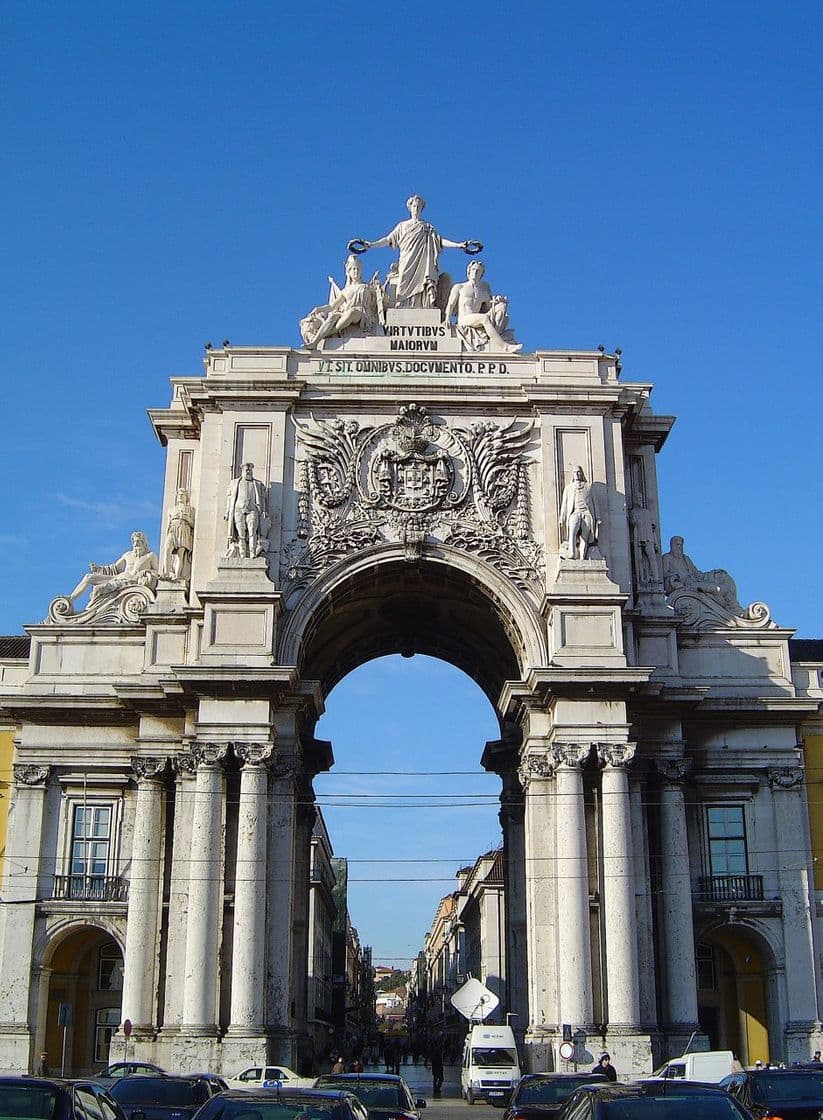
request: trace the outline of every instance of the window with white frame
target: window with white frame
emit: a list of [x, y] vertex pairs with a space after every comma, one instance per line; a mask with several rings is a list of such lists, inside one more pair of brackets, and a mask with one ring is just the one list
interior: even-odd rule
[[709, 864], [711, 876], [726, 876], [745, 875], [747, 871], [747, 857], [744, 809], [742, 805], [713, 805], [706, 808]]
[[85, 803], [73, 805], [71, 832], [70, 867], [70, 896], [83, 898], [104, 897], [106, 880], [109, 874], [112, 832], [112, 804]]
[[105, 1008], [97, 1011], [95, 1021], [94, 1061], [108, 1064], [111, 1039], [119, 1026], [121, 1012], [119, 1008]]

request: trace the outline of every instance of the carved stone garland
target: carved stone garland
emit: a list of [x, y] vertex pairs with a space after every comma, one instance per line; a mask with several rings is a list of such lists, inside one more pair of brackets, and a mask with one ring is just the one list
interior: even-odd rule
[[514, 421], [502, 426], [486, 420], [461, 430], [434, 420], [425, 408], [413, 403], [400, 408], [396, 422], [362, 429], [355, 420], [295, 422], [303, 454], [298, 470], [298, 522], [296, 536], [283, 550], [284, 590], [287, 597], [304, 588], [342, 557], [380, 543], [402, 543], [407, 560], [419, 560], [427, 540], [447, 543], [476, 555], [499, 570], [523, 590], [539, 596], [543, 570], [542, 547], [531, 537], [528, 483], [524, 453], [532, 436], [532, 424]]

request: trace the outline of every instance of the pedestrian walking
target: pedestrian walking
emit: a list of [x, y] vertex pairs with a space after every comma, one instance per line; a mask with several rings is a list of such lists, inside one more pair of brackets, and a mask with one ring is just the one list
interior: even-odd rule
[[593, 1073], [602, 1073], [608, 1080], [613, 1082], [617, 1080], [617, 1074], [615, 1068], [611, 1063], [610, 1054], [607, 1052], [603, 1052], [600, 1057], [597, 1063], [592, 1070]]
[[337, 1057], [332, 1066], [331, 1071], [332, 1074], [341, 1074], [345, 1072], [345, 1064], [342, 1055]]
[[442, 1038], [438, 1036], [434, 1040], [431, 1047], [429, 1056], [430, 1060], [434, 1095], [440, 1095], [444, 1077], [443, 1056], [443, 1043]]

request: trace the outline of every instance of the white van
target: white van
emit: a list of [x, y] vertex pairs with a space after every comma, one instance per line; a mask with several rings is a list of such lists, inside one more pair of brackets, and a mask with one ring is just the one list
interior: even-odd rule
[[658, 1069], [652, 1076], [652, 1080], [673, 1078], [711, 1083], [716, 1083], [740, 1067], [730, 1050], [710, 1051], [689, 1053], [680, 1057], [671, 1059]]
[[476, 1024], [471, 1027], [465, 1041], [461, 1072], [461, 1093], [470, 1105], [480, 1098], [489, 1101], [499, 1100], [507, 1096], [520, 1077], [520, 1071], [516, 1043], [512, 1029], [507, 1025]]

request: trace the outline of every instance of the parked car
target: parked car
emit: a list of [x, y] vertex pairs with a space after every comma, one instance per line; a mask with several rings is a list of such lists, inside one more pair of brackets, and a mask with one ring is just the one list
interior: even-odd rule
[[1, 1077], [0, 1082], [0, 1120], [21, 1120], [84, 1120], [102, 1114], [104, 1120], [125, 1120], [122, 1110], [102, 1086], [91, 1081], [28, 1077]]
[[671, 1084], [655, 1082], [589, 1084], [579, 1087], [566, 1100], [557, 1114], [557, 1120], [751, 1120], [751, 1115], [728, 1093], [714, 1086], [699, 1086], [694, 1082], [679, 1081]]
[[281, 1065], [259, 1065], [247, 1068], [227, 1080], [228, 1087], [234, 1089], [253, 1089], [261, 1087], [266, 1082], [279, 1082], [291, 1087], [310, 1087], [314, 1085], [315, 1078], [302, 1078], [291, 1068]]
[[461, 1093], [471, 1106], [476, 1100], [485, 1099], [491, 1104], [505, 1103], [521, 1076], [518, 1053], [514, 1033], [509, 1024], [497, 1025], [483, 1023], [472, 1025], [465, 1039], [461, 1067]]
[[187, 1120], [210, 1098], [224, 1090], [225, 1082], [213, 1075], [178, 1076], [165, 1074], [152, 1076], [128, 1076], [115, 1081], [110, 1090], [110, 1094], [118, 1103], [129, 1120]]
[[368, 1120], [368, 1112], [354, 1094], [336, 1090], [325, 1090], [306, 1088], [289, 1088], [284, 1086], [278, 1088], [250, 1090], [230, 1090], [212, 1098], [196, 1113], [196, 1120], [298, 1120]]
[[386, 1074], [370, 1074], [351, 1073], [347, 1074], [326, 1074], [319, 1077], [315, 1083], [318, 1088], [343, 1090], [353, 1093], [365, 1107], [371, 1120], [420, 1120], [420, 1110], [426, 1107], [426, 1100], [414, 1098], [408, 1085], [401, 1076]]
[[778, 1116], [786, 1120], [816, 1120], [823, 1109], [823, 1072], [804, 1068], [775, 1069], [765, 1068], [734, 1073], [722, 1080], [720, 1085], [757, 1118]]
[[502, 1120], [545, 1120], [556, 1115], [565, 1099], [576, 1089], [582, 1085], [590, 1083], [607, 1083], [608, 1079], [601, 1073], [582, 1072], [578, 1073], [540, 1073], [524, 1075], [509, 1096], [501, 1101], [492, 1098], [491, 1103], [497, 1107], [507, 1108]]
[[154, 1076], [166, 1073], [161, 1067], [149, 1062], [137, 1061], [121, 1061], [108, 1066], [93, 1078], [96, 1081], [107, 1086], [125, 1076]]

